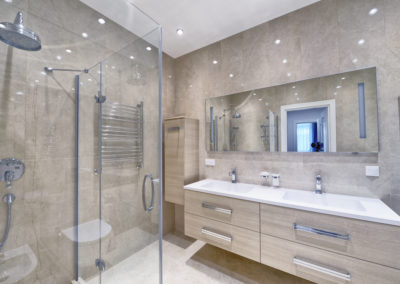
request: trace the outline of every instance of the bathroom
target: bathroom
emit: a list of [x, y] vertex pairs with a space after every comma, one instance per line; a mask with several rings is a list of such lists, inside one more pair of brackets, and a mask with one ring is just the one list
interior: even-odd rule
[[400, 0], [300, 0], [244, 1], [70, 0], [0, 0], [0, 284], [189, 283], [400, 283], [400, 113], [400, 31]]

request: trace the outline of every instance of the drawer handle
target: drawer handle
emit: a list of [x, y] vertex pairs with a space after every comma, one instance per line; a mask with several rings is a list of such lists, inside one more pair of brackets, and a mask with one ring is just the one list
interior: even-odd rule
[[222, 234], [214, 232], [209, 229], [205, 228], [202, 228], [201, 231], [204, 234], [220, 239], [226, 241], [230, 243], [232, 242], [232, 237], [229, 235]]
[[330, 268], [315, 264], [300, 258], [296, 257], [293, 258], [293, 263], [298, 265], [304, 267], [323, 273], [334, 277], [348, 281], [352, 280], [351, 279], [351, 275], [349, 272], [345, 271], [341, 272]]
[[350, 235], [348, 234], [341, 234], [333, 232], [331, 232], [323, 230], [310, 227], [299, 225], [295, 223], [293, 225], [294, 230], [306, 232], [330, 237], [345, 240], [350, 240]]
[[231, 215], [232, 213], [232, 209], [228, 209], [216, 206], [217, 205], [214, 205], [202, 202], [202, 207], [208, 209], [213, 210], [220, 213]]

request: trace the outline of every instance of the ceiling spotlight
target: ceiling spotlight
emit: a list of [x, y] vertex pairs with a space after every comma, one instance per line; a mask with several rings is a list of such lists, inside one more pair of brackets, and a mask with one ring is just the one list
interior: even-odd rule
[[92, 79], [90, 78], [87, 79], [89, 80], [87, 81], [92, 82]]
[[376, 8], [374, 8], [369, 11], [369, 15], [375, 15], [378, 11], [378, 9]]
[[285, 64], [289, 61], [285, 58], [285, 59], [282, 60], [282, 63]]
[[56, 57], [57, 60], [61, 60], [63, 58], [59, 55], [57, 56]]
[[18, 91], [17, 90], [16, 95], [22, 95], [25, 94], [21, 91]]
[[14, 1], [12, 0], [3, 0], [8, 3], [12, 3]]
[[146, 49], [147, 51], [151, 51], [153, 49], [149, 46], [147, 46]]
[[360, 39], [358, 42], [359, 45], [363, 45], [365, 42], [365, 40], [364, 39]]
[[260, 101], [262, 101], [262, 98], [257, 99]]
[[66, 49], [65, 52], [69, 54], [73, 53], [72, 52], [72, 50], [68, 49]]
[[176, 32], [178, 36], [182, 36], [184, 32], [182, 28], [178, 28], [176, 31]]
[[129, 57], [132, 61], [135, 57], [131, 55], [131, 56]]
[[354, 64], [358, 62], [358, 59], [356, 58], [351, 61], [354, 63]]
[[258, 95], [254, 92], [253, 95], [254, 96]]
[[279, 45], [281, 41], [280, 39], [276, 39], [274, 43], [277, 45]]
[[347, 77], [342, 77], [341, 80], [345, 80], [346, 78]]
[[84, 32], [81, 34], [83, 38], [88, 38], [88, 34]]
[[106, 22], [103, 18], [99, 18], [98, 20], [99, 24], [105, 24]]
[[212, 62], [214, 65], [219, 63], [218, 62], [217, 60], [213, 60]]
[[337, 85], [339, 86], [336, 86], [337, 89], [339, 89], [343, 86]]
[[293, 89], [297, 88], [295, 87], [297, 86], [292, 86]]
[[231, 78], [235, 77], [234, 76], [234, 74], [230, 73], [229, 76]]
[[291, 73], [287, 73], [287, 76], [290, 77], [291, 75]]

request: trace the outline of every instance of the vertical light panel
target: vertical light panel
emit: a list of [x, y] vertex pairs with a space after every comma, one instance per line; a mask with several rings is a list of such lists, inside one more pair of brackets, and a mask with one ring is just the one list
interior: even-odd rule
[[359, 115], [359, 124], [360, 138], [366, 138], [366, 128], [365, 109], [365, 99], [364, 88], [364, 84], [363, 82], [358, 84], [358, 95]]
[[[210, 140], [211, 146], [214, 141], [214, 131], [213, 114], [213, 106], [210, 106]], [[214, 149], [209, 149], [212, 150]]]

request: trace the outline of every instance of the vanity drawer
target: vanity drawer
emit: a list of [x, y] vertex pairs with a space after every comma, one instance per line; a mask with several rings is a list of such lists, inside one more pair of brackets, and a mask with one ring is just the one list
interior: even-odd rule
[[388, 284], [392, 284], [399, 283], [400, 277], [400, 270], [368, 262], [316, 248], [286, 240], [266, 235], [261, 235], [261, 263], [287, 272], [317, 283], [333, 283]]
[[260, 233], [234, 226], [224, 223], [193, 215], [189, 213], [185, 213], [185, 234], [196, 239], [198, 239], [213, 245], [232, 252], [245, 257], [260, 262]]
[[260, 222], [259, 203], [242, 200], [209, 194], [187, 190], [185, 192], [185, 211], [194, 214], [237, 226], [259, 232], [260, 230]]
[[396, 268], [400, 268], [400, 259], [398, 256], [400, 252], [400, 227], [364, 221], [341, 217], [287, 208], [263, 204], [261, 204], [261, 233], [266, 234], [332, 251], [385, 265]]

